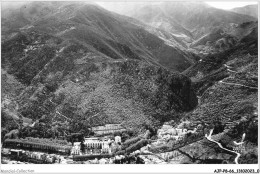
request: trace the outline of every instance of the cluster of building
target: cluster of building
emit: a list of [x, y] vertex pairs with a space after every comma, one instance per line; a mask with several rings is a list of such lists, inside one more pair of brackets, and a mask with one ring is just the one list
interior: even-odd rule
[[131, 155], [118, 155], [107, 158], [101, 158], [99, 159], [97, 158], [89, 160], [80, 161], [75, 161], [71, 164], [144, 164], [144, 161], [138, 156], [133, 155], [129, 154]]
[[32, 158], [45, 161], [48, 163], [60, 163], [61, 159], [60, 157], [54, 154], [48, 154], [40, 152], [33, 152], [27, 151], [25, 152], [26, 156], [27, 156], [31, 158]]
[[62, 156], [54, 154], [50, 154], [41, 152], [37, 152], [27, 151], [19, 149], [7, 149], [5, 148], [4, 152], [2, 154], [10, 155], [12, 158], [17, 159], [23, 161], [32, 161], [40, 163], [50, 163], [48, 164], [57, 163], [61, 163], [64, 159]]
[[[106, 137], [102, 138], [96, 137], [85, 138], [83, 144], [80, 142], [75, 142], [71, 150], [71, 155], [87, 155], [106, 154], [111, 154], [117, 149], [121, 147], [121, 138], [120, 136], [116, 136], [113, 141], [112, 139]], [[82, 149], [82, 145], [83, 147], [85, 149]]]
[[24, 139], [6, 139], [3, 144], [3, 147], [14, 149], [23, 149], [33, 151], [41, 151], [51, 153], [65, 154], [64, 155], [70, 154], [71, 148], [71, 146], [69, 145], [54, 145], [44, 144], [40, 142], [31, 142], [30, 140]]
[[97, 159], [108, 158], [108, 159], [113, 156], [114, 152], [121, 150], [121, 136], [109, 137], [105, 136], [103, 137], [92, 137], [84, 138], [84, 142], [76, 142], [72, 145], [50, 145], [44, 144], [37, 142], [31, 142], [30, 140], [16, 139], [6, 139], [3, 144], [4, 148], [13, 149], [10, 153], [6, 151], [7, 156], [11, 156], [22, 161], [37, 163], [60, 163], [61, 161], [60, 155], [72, 155], [73, 161], [84, 161], [97, 158]]
[[192, 130], [176, 128], [172, 127], [174, 126], [168, 125], [163, 125], [161, 129], [158, 129], [157, 136], [158, 137], [157, 142], [154, 143], [156, 144], [160, 144], [170, 139], [177, 141], [183, 140], [183, 139], [187, 133], [195, 133], [197, 132], [197, 128], [195, 128]]
[[97, 135], [103, 135], [112, 134], [118, 132], [123, 132], [127, 130], [120, 125], [122, 124], [107, 124], [103, 126], [92, 127], [91, 130]]
[[83, 163], [87, 164], [115, 164], [114, 159], [112, 158], [105, 158], [97, 159], [97, 158], [93, 160], [88, 160]]
[[183, 137], [188, 131], [187, 129], [183, 129], [173, 128], [172, 126], [168, 125], [163, 125], [161, 129], [159, 129], [157, 133], [158, 133], [158, 139], [167, 140], [171, 138], [175, 139], [176, 140], [180, 139], [180, 137]]

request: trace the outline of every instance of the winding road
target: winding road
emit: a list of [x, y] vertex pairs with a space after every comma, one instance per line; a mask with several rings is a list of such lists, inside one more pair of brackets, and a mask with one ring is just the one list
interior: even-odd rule
[[62, 114], [58, 111], [55, 112], [60, 115], [69, 120], [70, 120], [70, 119]]
[[233, 85], [240, 86], [253, 89], [259, 89], [257, 87], [253, 87], [240, 84], [235, 83], [231, 83], [220, 81], [218, 82], [221, 83], [229, 85]]
[[100, 115], [100, 113], [98, 113], [88, 118], [87, 120], [91, 120], [89, 119], [96, 117]]
[[227, 71], [235, 73], [236, 73], [238, 72], [228, 69], [227, 70]]
[[56, 103], [55, 103], [50, 99], [49, 100], [50, 102], [55, 105], [59, 105]]
[[234, 161], [235, 161], [236, 164], [240, 164], [238, 162], [238, 158], [242, 155], [240, 153], [227, 149], [222, 146], [221, 143], [218, 142], [212, 139], [211, 136], [213, 132], [213, 128], [210, 132], [209, 136], [207, 136], [207, 133], [205, 136], [208, 140], [217, 144], [218, 144], [218, 146], [222, 149], [236, 154], [237, 155]]

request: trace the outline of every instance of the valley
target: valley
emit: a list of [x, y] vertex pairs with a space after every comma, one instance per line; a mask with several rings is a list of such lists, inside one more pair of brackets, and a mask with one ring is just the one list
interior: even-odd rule
[[30, 2], [10, 11], [2, 10], [1, 79], [1, 121], [2, 163], [14, 160], [28, 163], [80, 164], [233, 164], [258, 163], [258, 51], [258, 18], [252, 13], [240, 14], [238, 10], [221, 10], [202, 3], [182, 2], [144, 3], [134, 10], [117, 12], [94, 3], [76, 2]]

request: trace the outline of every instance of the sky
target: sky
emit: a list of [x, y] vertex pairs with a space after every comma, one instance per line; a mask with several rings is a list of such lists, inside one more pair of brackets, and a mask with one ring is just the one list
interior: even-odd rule
[[205, 3], [207, 3], [207, 4], [216, 8], [225, 9], [231, 9], [236, 7], [240, 7], [252, 4], [257, 4], [257, 1], [246, 1], [248, 2], [244, 1], [222, 1], [224, 2], [218, 1], [209, 1]]
[[[152, 3], [153, 5], [157, 3], [161, 3], [163, 1], [172, 1], [170, 0], [138, 0], [140, 1], [134, 0], [109, 0], [105, 1], [105, 0], [95, 2], [99, 5], [108, 10], [113, 11], [120, 14], [127, 15], [131, 16], [131, 12], [133, 12], [138, 4], [142, 4], [143, 5], [147, 4], [148, 5]], [[216, 8], [227, 10], [238, 7], [241, 7], [252, 4], [257, 4], [257, 1], [255, 0], [250, 1], [250, 0], [245, 1], [241, 0], [224, 1], [205, 1], [201, 0], [201, 1], [206, 3], [207, 4]], [[195, 2], [194, 0], [184, 0], [189, 2], [190, 1]], [[180, 0], [172, 0], [175, 1], [182, 1]], [[195, 0], [198, 1], [200, 1], [199, 0]]]
[[[230, 9], [237, 7], [240, 7], [252, 4], [257, 4], [257, 1], [245, 1], [237, 0], [235, 1], [205, 1], [207, 4], [216, 8], [225, 9], [227, 10]], [[135, 2], [142, 3], [142, 0], [138, 1], [136, 0], [100, 0], [103, 2], [98, 2], [98, 0], [88, 0], [93, 2], [97, 1], [98, 4], [104, 7], [109, 6], [107, 7], [113, 6], [113, 2], [131, 2], [129, 3]], [[25, 3], [27, 1], [22, 1], [16, 2], [12, 0], [4, 0], [6, 1], [2, 2], [2, 8], [9, 6], [10, 7], [18, 5], [21, 5]], [[143, 1], [147, 3], [149, 0], [143, 0]], [[151, 1], [152, 1], [158, 2], [158, 0], [150, 0]], [[168, 1], [170, 0], [166, 0]], [[175, 1], [177, 0], [173, 0]], [[185, 0], [187, 1], [189, 0]]]

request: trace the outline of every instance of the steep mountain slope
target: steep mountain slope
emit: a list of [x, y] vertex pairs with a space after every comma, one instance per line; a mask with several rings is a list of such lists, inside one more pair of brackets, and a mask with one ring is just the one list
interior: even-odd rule
[[[28, 9], [24, 12], [22, 11], [16, 12], [17, 14], [11, 16], [22, 16], [27, 21], [22, 24], [28, 24], [19, 30], [26, 32], [36, 30], [48, 33], [67, 40], [69, 39], [78, 41], [86, 45], [92, 50], [96, 50], [114, 59], [135, 59], [144, 60], [153, 64], [161, 65], [176, 71], [182, 71], [194, 63], [193, 59], [189, 57], [187, 53], [177, 48], [174, 48], [164, 43], [164, 41], [143, 29], [142, 24], [137, 25], [136, 23], [140, 23], [130, 18], [118, 15], [105, 10], [93, 4], [77, 3], [60, 3], [52, 4], [41, 2], [45, 4], [43, 5], [35, 3], [28, 6], [26, 5], [22, 7]], [[21, 26], [6, 25], [9, 30], [8, 26], [12, 26], [13, 30], [17, 29]], [[8, 25], [10, 20], [6, 18]], [[13, 32], [9, 34], [15, 34]]]
[[7, 73], [5, 70], [1, 69], [1, 94], [2, 98], [6, 95], [10, 96], [15, 97], [21, 93], [21, 91], [26, 87], [18, 81], [15, 77]]
[[[213, 54], [207, 56], [201, 59], [193, 66], [183, 72], [183, 74], [184, 74], [190, 77], [196, 82], [196, 81], [200, 81], [205, 78], [205, 82], [211, 82], [205, 77], [213, 77], [214, 75], [221, 74], [221, 73], [224, 75], [228, 68], [228, 66], [224, 63], [228, 60], [232, 58], [228, 58], [230, 57], [234, 58], [237, 55], [247, 55], [248, 53], [251, 55], [257, 55], [258, 52], [257, 47], [258, 43], [257, 41], [258, 35], [257, 28], [257, 23], [243, 23], [234, 33], [235, 36], [237, 32], [239, 36], [240, 36], [244, 35], [233, 48], [231, 48], [221, 53]], [[249, 32], [245, 32], [248, 31], [243, 29], [243, 26], [248, 29]], [[231, 70], [229, 71], [232, 71], [232, 67]]]
[[257, 4], [255, 5], [249, 5], [242, 7], [238, 7], [230, 10], [237, 13], [246, 15], [251, 16], [257, 18], [258, 18], [258, 6]]
[[[20, 96], [20, 113], [34, 120], [39, 119], [45, 115], [54, 122], [59, 121], [59, 117], [63, 117], [72, 125], [76, 123], [80, 126], [72, 131], [77, 132], [82, 129], [87, 130], [91, 127], [111, 123], [120, 123], [128, 129], [132, 128], [137, 131], [143, 131], [144, 125], [153, 126], [158, 126], [163, 122], [172, 119], [179, 119], [178, 114], [189, 110], [196, 106], [197, 102], [196, 96], [192, 90], [190, 80], [186, 77], [175, 73], [171, 73], [164, 69], [138, 61], [107, 61], [107, 60], [95, 62], [93, 54], [87, 57], [79, 58], [72, 61], [74, 67], [67, 73], [60, 68], [56, 62], [47, 66], [39, 78], [34, 78], [34, 85], [30, 85]], [[62, 62], [63, 65], [67, 63]]]
[[[193, 87], [196, 91], [199, 100], [198, 105], [194, 110], [185, 114], [180, 122], [184, 128], [189, 129], [195, 127], [204, 131], [208, 134], [207, 129], [214, 129], [213, 134], [215, 134], [212, 139], [218, 142], [229, 150], [233, 150], [237, 147], [233, 141], [239, 142], [245, 133], [245, 139], [243, 144], [244, 150], [240, 152], [242, 154], [238, 159], [238, 164], [251, 163], [257, 164], [258, 144], [258, 83], [258, 38], [257, 27], [255, 31], [241, 38], [235, 46], [220, 53], [210, 55], [206, 56], [193, 66], [182, 73], [191, 78]], [[194, 163], [234, 163], [235, 155], [227, 151], [219, 150], [218, 146], [204, 138], [203, 140], [191, 144], [179, 149], [181, 153], [189, 158], [189, 162]]]
[[[221, 53], [207, 56], [192, 67], [183, 73], [192, 78], [194, 87], [197, 91], [197, 95], [199, 96], [199, 106], [193, 111], [186, 115], [188, 119], [197, 124], [201, 123], [210, 125], [213, 127], [217, 123], [227, 130], [227, 134], [232, 137], [235, 138], [241, 137], [243, 133], [247, 133], [247, 140], [254, 143], [257, 143], [257, 127], [255, 127], [257, 124], [257, 103], [258, 101], [257, 97], [258, 85], [258, 42], [257, 31], [253, 34], [247, 35], [241, 39], [236, 46]], [[240, 124], [251, 125], [255, 128], [243, 126], [239, 128]], [[242, 129], [238, 131], [237, 129]]]
[[252, 37], [255, 37], [258, 23], [253, 21], [251, 22], [247, 22], [237, 25], [234, 24], [229, 27], [218, 27], [208, 34], [202, 37], [196, 41], [191, 44], [190, 47], [200, 53], [206, 54], [213, 53], [217, 53], [228, 49], [231, 48], [240, 43], [240, 40], [244, 38], [245, 36], [249, 36], [246, 38], [248, 39], [251, 37], [248, 35], [252, 35]]
[[5, 134], [11, 131], [16, 132], [15, 128], [16, 129], [18, 129], [21, 124], [26, 125], [30, 124], [32, 120], [22, 116], [17, 112], [19, 108], [19, 106], [17, 103], [15, 98], [25, 89], [25, 86], [18, 81], [14, 76], [9, 74], [4, 70], [2, 68], [1, 73], [1, 137], [2, 141], [3, 140], [5, 136]]
[[[2, 33], [5, 38], [2, 44], [2, 67], [9, 74], [13, 76], [26, 87], [15, 100], [19, 106], [17, 113], [24, 117], [32, 119], [33, 123], [22, 132], [34, 132], [32, 136], [44, 136], [48, 137], [54, 135], [83, 131], [88, 132], [90, 127], [110, 123], [120, 123], [128, 128], [133, 128], [137, 131], [141, 131], [146, 126], [156, 126], [170, 119], [179, 119], [179, 114], [190, 110], [197, 105], [197, 98], [192, 88], [189, 78], [166, 69], [182, 71], [190, 66], [194, 60], [188, 56], [189, 54], [178, 49], [170, 46], [156, 36], [148, 32], [143, 28], [144, 24], [131, 18], [112, 13], [92, 4], [78, 3], [61, 3], [43, 2], [39, 4], [35, 2], [29, 5], [23, 5], [28, 9], [14, 12], [17, 17], [21, 16], [27, 20], [20, 25], [14, 25], [16, 17], [6, 15], [4, 24], [7, 29], [12, 26], [14, 31]], [[9, 17], [14, 20], [9, 22]]]

